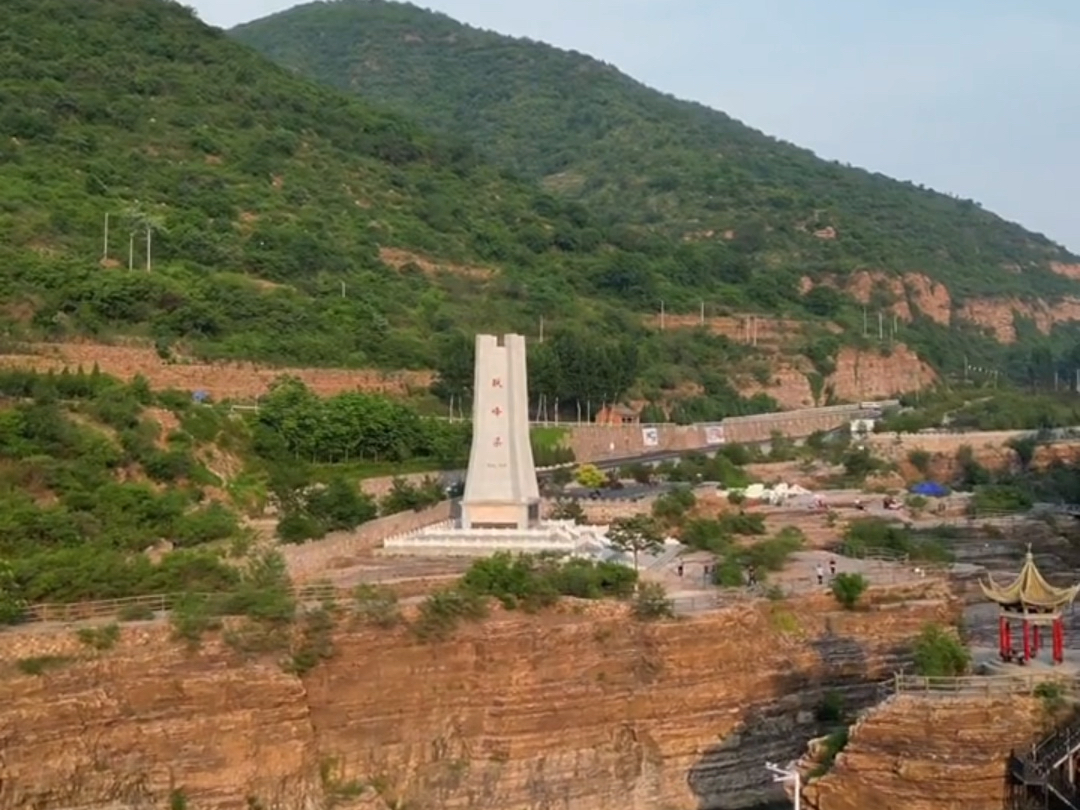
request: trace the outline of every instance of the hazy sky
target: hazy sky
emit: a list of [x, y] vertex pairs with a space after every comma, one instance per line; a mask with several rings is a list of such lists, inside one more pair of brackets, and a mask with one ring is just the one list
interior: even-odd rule
[[[758, 129], [813, 150], [821, 155], [976, 200], [987, 208], [1045, 234], [1080, 254], [1080, 72], [1074, 43], [1080, 40], [1080, 1], [1067, 0], [739, 0], [422, 0], [416, 4], [443, 12], [466, 23], [587, 53], [658, 89], [720, 109]], [[208, 23], [226, 27], [296, 5], [292, 0], [189, 0]]]

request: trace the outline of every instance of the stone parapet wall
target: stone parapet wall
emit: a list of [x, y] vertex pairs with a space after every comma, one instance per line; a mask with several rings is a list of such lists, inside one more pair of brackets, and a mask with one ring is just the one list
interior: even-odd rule
[[[568, 444], [574, 451], [576, 460], [580, 462], [594, 462], [646, 454], [711, 449], [720, 445], [709, 441], [715, 437], [716, 428], [722, 429], [723, 441], [727, 443], [748, 443], [767, 442], [775, 431], [794, 439], [804, 438], [818, 431], [830, 431], [844, 426], [862, 410], [856, 404], [824, 408], [814, 408], [742, 417], [733, 417], [714, 423], [682, 426], [670, 424], [648, 425], [568, 425]], [[656, 444], [646, 444], [646, 431], [655, 432]]]
[[444, 501], [422, 510], [403, 512], [376, 519], [361, 525], [354, 531], [334, 533], [323, 539], [299, 545], [288, 545], [280, 547], [291, 577], [299, 583], [315, 578], [333, 567], [332, 563], [335, 559], [352, 557], [358, 554], [372, 551], [388, 538], [412, 532], [425, 527], [449, 520], [451, 515], [451, 502]]

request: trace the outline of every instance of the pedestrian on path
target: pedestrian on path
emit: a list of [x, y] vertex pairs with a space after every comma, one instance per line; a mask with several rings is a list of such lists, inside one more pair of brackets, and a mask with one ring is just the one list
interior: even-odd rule
[[815, 570], [816, 571], [817, 581], [819, 586], [823, 586], [824, 582], [824, 569], [822, 565], [818, 563]]
[[837, 565], [835, 557], [831, 557], [829, 561], [830, 579], [835, 578]]
[[684, 571], [684, 565], [681, 561], [677, 566], [677, 574], [680, 578], [683, 577]]

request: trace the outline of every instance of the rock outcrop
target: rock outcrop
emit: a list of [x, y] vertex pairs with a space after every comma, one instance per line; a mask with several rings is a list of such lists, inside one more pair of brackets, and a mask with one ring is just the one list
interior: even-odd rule
[[1048, 335], [1055, 324], [1080, 320], [1080, 300], [1072, 297], [1067, 297], [1052, 303], [1041, 301], [1023, 301], [1018, 299], [998, 298], [974, 299], [965, 303], [958, 313], [960, 317], [977, 325], [988, 331], [998, 342], [1008, 344], [1015, 342], [1017, 338], [1016, 319], [1021, 318], [1031, 320], [1040, 333]]
[[[638, 624], [617, 605], [572, 606], [535, 616], [499, 614], [481, 624], [465, 625], [446, 643], [421, 642], [407, 630], [343, 629], [335, 636], [335, 654], [302, 677], [285, 674], [274, 660], [245, 661], [217, 639], [192, 652], [176, 645], [162, 626], [127, 627], [117, 648], [98, 654], [81, 645], [70, 629], [5, 635], [2, 655], [8, 675], [0, 683], [0, 810], [166, 807], [173, 791], [201, 810], [257, 807], [314, 810], [352, 800], [431, 810], [654, 810], [658, 808], [733, 808], [749, 806], [776, 790], [760, 765], [766, 759], [794, 758], [820, 730], [813, 714], [828, 688], [844, 688], [853, 707], [875, 700], [874, 682], [906, 660], [905, 648], [926, 621], [950, 618], [955, 607], [939, 592], [934, 597], [857, 612], [836, 612], [823, 595], [790, 602], [748, 603], [678, 621]], [[40, 675], [18, 674], [13, 663], [34, 656], [60, 656]]]
[[931, 386], [938, 378], [936, 372], [904, 344], [897, 342], [888, 353], [844, 347], [837, 353], [835, 371], [824, 380], [816, 403], [809, 376], [812, 369], [809, 363], [796, 364], [786, 361], [778, 363], [772, 368], [769, 382], [764, 385], [755, 380], [744, 380], [737, 388], [744, 397], [763, 392], [772, 397], [785, 409], [812, 407], [825, 404], [824, 399], [829, 394], [842, 401], [851, 402], [886, 398]]
[[1006, 762], [1010, 749], [1025, 746], [1039, 736], [1047, 717], [1040, 699], [1027, 697], [960, 697], [901, 694], [868, 712], [852, 730], [849, 742], [826, 775], [805, 785], [802, 802], [808, 810], [865, 810], [869, 808], [916, 810], [999, 810], [1004, 804]]

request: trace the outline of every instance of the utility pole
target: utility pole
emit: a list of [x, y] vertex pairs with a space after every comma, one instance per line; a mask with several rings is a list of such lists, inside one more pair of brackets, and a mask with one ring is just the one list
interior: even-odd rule
[[103, 253], [102, 260], [103, 262], [107, 261], [108, 257], [109, 229], [109, 214], [107, 211], [104, 216], [104, 226], [103, 249]]
[[700, 307], [700, 323], [703, 327], [705, 323], [705, 304], [702, 299]]
[[146, 233], [146, 268], [147, 272], [150, 272], [152, 268], [151, 263], [151, 239], [152, 231], [151, 227], [147, 224]]
[[539, 318], [539, 343], [542, 344], [544, 340], [544, 316], [541, 315]]
[[883, 342], [883, 313], [879, 310], [878, 316], [879, 328], [879, 342]]
[[346, 284], [343, 279], [340, 283], [340, 294], [342, 298], [346, 298]]
[[128, 269], [133, 271], [133, 259], [134, 243], [135, 235], [133, 231], [129, 235], [129, 254]]
[[865, 306], [863, 306], [863, 336], [866, 337], [868, 333], [867, 311]]
[[661, 331], [664, 331], [665, 325], [665, 309], [664, 302], [662, 299], [660, 302], [660, 327]]

